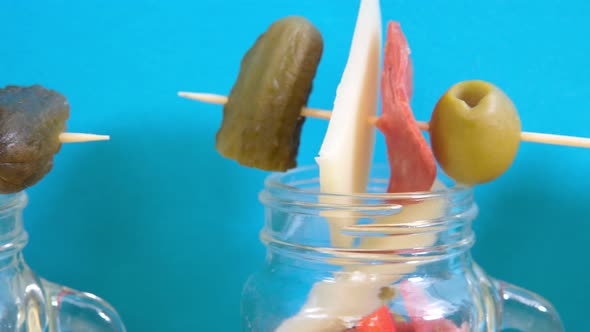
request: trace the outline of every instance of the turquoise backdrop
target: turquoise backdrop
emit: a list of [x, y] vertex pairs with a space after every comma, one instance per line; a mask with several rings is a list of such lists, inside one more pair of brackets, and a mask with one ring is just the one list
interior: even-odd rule
[[[175, 94], [180, 90], [228, 93], [235, 79], [242, 55], [273, 20], [292, 14], [304, 15], [314, 22], [324, 35], [325, 49], [310, 102], [315, 107], [330, 108], [347, 58], [359, 1], [186, 0], [148, 1], [0, 0], [0, 86], [41, 84], [66, 94], [72, 107], [69, 131], [112, 134], [110, 142], [65, 145], [56, 157], [54, 170], [40, 183], [28, 190], [31, 200], [25, 215], [31, 242], [25, 250], [27, 261], [39, 274], [51, 280], [101, 295], [118, 309], [130, 331], [238, 331], [241, 284], [264, 258], [264, 249], [257, 239], [264, 212], [256, 196], [267, 173], [242, 167], [220, 156], [214, 148], [215, 134], [221, 120], [221, 107], [180, 99]], [[510, 95], [518, 107], [525, 130], [590, 137], [590, 79], [588, 1], [452, 1], [382, 0], [383, 19], [400, 21], [412, 47], [415, 70], [414, 108], [417, 119], [427, 120], [436, 100], [450, 85], [465, 79], [485, 79], [498, 85]], [[498, 180], [475, 189], [481, 212], [475, 223], [478, 239], [474, 252], [476, 259], [490, 274], [541, 293], [557, 306], [569, 331], [587, 331], [590, 266], [587, 254], [590, 232], [589, 176], [590, 150], [524, 143], [511, 169]], [[326, 121], [309, 120], [304, 128], [299, 163], [312, 164], [326, 128]], [[386, 161], [383, 138], [378, 136], [375, 161]]]

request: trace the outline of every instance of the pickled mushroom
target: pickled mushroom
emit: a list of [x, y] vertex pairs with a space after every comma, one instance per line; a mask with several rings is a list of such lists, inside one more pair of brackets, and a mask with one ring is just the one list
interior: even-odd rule
[[66, 129], [66, 122], [69, 117], [70, 107], [65, 97], [56, 91], [50, 90], [38, 85], [28, 87], [10, 86], [0, 90], [0, 194], [6, 194], [18, 192], [37, 183], [52, 169], [54, 155], [59, 152], [61, 145], [59, 135]]

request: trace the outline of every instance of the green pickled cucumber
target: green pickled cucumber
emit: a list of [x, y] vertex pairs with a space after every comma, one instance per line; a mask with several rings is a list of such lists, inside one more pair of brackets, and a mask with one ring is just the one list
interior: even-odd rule
[[307, 103], [312, 87], [312, 83], [323, 52], [323, 38], [318, 29], [305, 18], [297, 16], [289, 16], [273, 23], [256, 41], [242, 59], [238, 77], [229, 95], [228, 100], [224, 107], [222, 124], [216, 136], [216, 148], [221, 155], [237, 161], [241, 165], [269, 171], [285, 171], [297, 166], [296, 158], [298, 153], [301, 132], [305, 120], [301, 115], [301, 110]]

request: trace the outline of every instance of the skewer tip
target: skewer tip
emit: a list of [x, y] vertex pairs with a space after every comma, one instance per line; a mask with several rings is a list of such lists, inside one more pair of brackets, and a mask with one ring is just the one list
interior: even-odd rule
[[178, 91], [178, 96], [193, 100], [195, 100], [208, 103], [219, 104], [225, 104], [227, 101], [227, 97], [222, 95], [208, 93], [186, 92], [180, 91], [179, 93]]
[[60, 133], [59, 138], [60, 142], [65, 143], [76, 143], [96, 141], [103, 141], [110, 140], [110, 135], [101, 135], [82, 133]]

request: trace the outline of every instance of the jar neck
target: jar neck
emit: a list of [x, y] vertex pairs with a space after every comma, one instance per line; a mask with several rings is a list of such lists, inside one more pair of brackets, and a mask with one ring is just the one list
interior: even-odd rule
[[26, 245], [28, 241], [28, 235], [23, 226], [23, 208], [27, 205], [28, 201], [27, 195], [23, 192], [7, 195], [0, 195], [0, 269], [8, 265], [12, 264], [15, 260], [20, 259], [20, 254], [22, 250]]
[[470, 224], [478, 212], [473, 200], [472, 188], [450, 185], [439, 179], [431, 192], [399, 194], [384, 194], [387, 184], [387, 178], [371, 177], [368, 186], [374, 192], [365, 194], [351, 195], [321, 193], [313, 190], [318, 187], [316, 169], [312, 167], [272, 175], [268, 178], [260, 197], [266, 208], [265, 225], [261, 233], [261, 240], [276, 254], [289, 256], [303, 260], [327, 261], [340, 265], [379, 264], [411, 264], [418, 265], [443, 261], [470, 262], [469, 250], [476, 240]]

